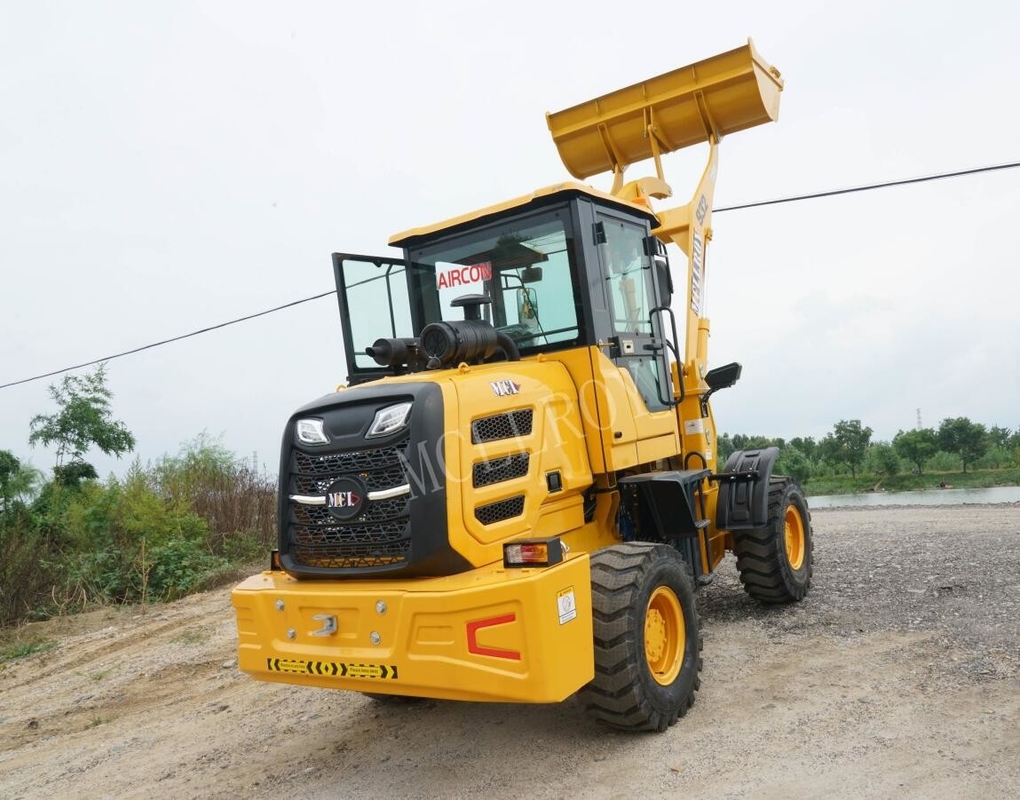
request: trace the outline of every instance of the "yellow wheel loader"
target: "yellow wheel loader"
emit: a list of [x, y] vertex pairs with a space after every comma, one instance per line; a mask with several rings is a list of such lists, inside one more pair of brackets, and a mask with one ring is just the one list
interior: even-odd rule
[[[807, 503], [797, 483], [773, 474], [776, 448], [735, 452], [720, 470], [710, 396], [737, 383], [741, 365], [708, 366], [704, 293], [718, 144], [723, 136], [776, 119], [783, 79], [748, 44], [546, 117], [563, 164], [577, 180], [612, 171], [611, 192], [570, 181], [390, 238], [404, 258], [333, 254], [349, 384], [300, 408], [286, 424], [280, 462], [279, 541], [270, 568], [234, 589], [241, 669], [261, 680], [356, 691], [384, 701], [423, 698], [499, 702], [555, 703], [576, 694], [594, 719], [624, 729], [664, 731], [692, 706], [700, 681], [702, 643], [694, 595], [732, 550], [747, 593], [765, 603], [797, 602], [807, 593], [812, 575], [812, 534]], [[672, 193], [663, 176], [662, 155], [707, 142], [709, 160], [690, 203], [657, 209]], [[686, 287], [670, 268], [672, 243], [686, 256]], [[626, 167], [651, 159], [656, 174], [626, 182]]]

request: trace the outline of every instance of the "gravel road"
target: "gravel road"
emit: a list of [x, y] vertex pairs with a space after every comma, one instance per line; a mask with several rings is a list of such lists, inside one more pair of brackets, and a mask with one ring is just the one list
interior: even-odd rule
[[530, 706], [430, 702], [404, 707], [382, 706], [360, 695], [257, 683], [237, 672], [229, 587], [158, 607], [110, 609], [34, 625], [31, 634], [56, 640], [56, 648], [0, 666], [0, 798], [187, 797], [625, 798], [697, 795], [722, 798], [824, 797], [1013, 798], [1020, 788], [1020, 504], [990, 506], [830, 509], [814, 512], [816, 569], [811, 595], [801, 604], [777, 609], [760, 608], [743, 593], [731, 558], [699, 596], [705, 642], [703, 686], [692, 711], [666, 734], [625, 734], [593, 726], [574, 704]]

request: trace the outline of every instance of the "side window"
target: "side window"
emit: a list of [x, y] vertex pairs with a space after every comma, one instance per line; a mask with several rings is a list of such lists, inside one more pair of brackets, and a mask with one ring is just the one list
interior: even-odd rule
[[647, 259], [643, 257], [643, 240], [646, 233], [641, 228], [618, 221], [604, 220], [608, 254], [607, 273], [608, 292], [614, 328], [617, 333], [649, 336], [653, 334], [649, 314], [654, 302], [650, 270], [645, 268]]

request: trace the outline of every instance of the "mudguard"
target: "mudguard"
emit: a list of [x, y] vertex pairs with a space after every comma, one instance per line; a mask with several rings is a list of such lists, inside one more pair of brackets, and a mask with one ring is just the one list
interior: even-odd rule
[[768, 522], [768, 499], [769, 481], [779, 450], [775, 446], [747, 451], [737, 450], [729, 457], [722, 472], [712, 477], [720, 483], [717, 507], [717, 528], [724, 530], [743, 530], [763, 528]]

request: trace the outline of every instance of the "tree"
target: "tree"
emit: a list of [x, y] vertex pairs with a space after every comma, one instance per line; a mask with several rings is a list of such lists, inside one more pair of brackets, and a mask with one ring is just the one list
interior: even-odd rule
[[9, 517], [16, 503], [29, 500], [35, 495], [37, 487], [41, 479], [39, 471], [25, 465], [9, 451], [0, 449], [0, 512], [4, 517]]
[[1012, 435], [1012, 431], [1008, 428], [997, 426], [993, 426], [987, 431], [991, 446], [996, 446], [1004, 449], [1008, 449]]
[[893, 446], [901, 456], [915, 465], [918, 474], [923, 474], [924, 465], [939, 449], [938, 436], [932, 428], [924, 428], [907, 431], [899, 431], [893, 440]]
[[958, 455], [962, 462], [964, 474], [968, 464], [982, 457], [987, 450], [989, 443], [988, 434], [984, 425], [972, 422], [965, 417], [943, 419], [940, 425], [938, 433], [939, 444], [943, 450]]
[[870, 446], [867, 456], [867, 460], [874, 472], [888, 476], [894, 476], [898, 474], [900, 469], [900, 459], [895, 449], [891, 444], [884, 442], [878, 442]]
[[777, 473], [791, 477], [802, 485], [806, 484], [812, 475], [812, 465], [808, 456], [796, 447], [789, 445], [781, 449], [775, 468]]
[[107, 388], [105, 380], [105, 364], [100, 364], [94, 372], [81, 376], [65, 375], [59, 385], [50, 384], [49, 395], [60, 409], [56, 413], [49, 415], [37, 414], [30, 422], [31, 433], [29, 439], [30, 444], [56, 445], [56, 467], [61, 467], [68, 456], [73, 464], [84, 464], [83, 456], [94, 446], [106, 454], [120, 456], [134, 448], [135, 440], [122, 421], [113, 419], [111, 408], [112, 392]]
[[856, 478], [856, 472], [863, 461], [873, 432], [870, 427], [862, 427], [860, 420], [842, 420], [835, 424], [832, 434], [826, 436], [821, 445], [823, 455], [831, 461], [838, 463], [845, 463], [851, 468], [852, 478]]
[[795, 437], [788, 443], [804, 454], [808, 459], [813, 460], [817, 458], [819, 454], [819, 444], [810, 436], [808, 437]]

